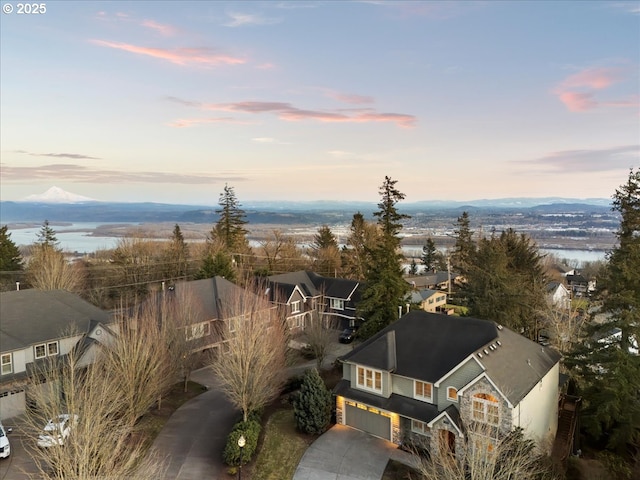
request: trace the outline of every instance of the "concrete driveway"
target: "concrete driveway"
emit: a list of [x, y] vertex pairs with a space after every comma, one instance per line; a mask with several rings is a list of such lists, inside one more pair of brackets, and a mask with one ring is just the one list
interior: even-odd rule
[[402, 462], [410, 464], [411, 456], [405, 452], [398, 450], [395, 444], [369, 435], [363, 432], [341, 425], [336, 425], [313, 442], [302, 457], [292, 480], [374, 480], [381, 479], [389, 459], [393, 458]]
[[208, 367], [192, 372], [191, 379], [210, 388], [206, 392], [192, 399], [183, 405], [171, 416], [154, 442], [152, 447], [156, 454], [168, 463], [165, 479], [193, 480], [225, 478], [227, 468], [222, 461], [222, 454], [228, 434], [235, 423], [240, 417], [240, 413], [227, 400], [217, 387], [216, 379]]

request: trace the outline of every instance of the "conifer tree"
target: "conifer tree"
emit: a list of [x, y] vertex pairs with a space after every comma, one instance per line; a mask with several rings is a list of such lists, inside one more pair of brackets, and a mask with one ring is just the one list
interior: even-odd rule
[[609, 255], [604, 277], [599, 279], [597, 296], [602, 302], [601, 312], [606, 320], [589, 322], [584, 330], [583, 340], [565, 362], [578, 381], [584, 401], [582, 426], [593, 439], [606, 441], [608, 449], [624, 452], [628, 445], [640, 443], [640, 357], [638, 353], [640, 338], [640, 169], [630, 171], [628, 181], [617, 190], [613, 197], [612, 209], [621, 215], [621, 222], [617, 234], [618, 244]]
[[233, 254], [241, 252], [247, 247], [248, 243], [246, 238], [247, 230], [243, 227], [248, 223], [245, 219], [246, 215], [239, 202], [236, 196], [233, 188], [225, 184], [224, 190], [220, 195], [218, 203], [221, 207], [215, 211], [220, 216], [211, 233], [211, 237], [220, 241], [227, 253]]
[[323, 225], [314, 236], [314, 240], [310, 248], [310, 254], [314, 261], [314, 271], [319, 274], [325, 276], [336, 276], [337, 272], [340, 268], [340, 252], [337, 240], [331, 229], [327, 225]]
[[299, 430], [306, 433], [319, 435], [325, 431], [331, 420], [331, 412], [332, 398], [331, 393], [326, 387], [317, 370], [313, 368], [305, 372], [299, 393], [295, 397], [293, 402], [296, 425]]
[[428, 237], [426, 242], [422, 249], [422, 255], [421, 259], [423, 264], [425, 268], [425, 273], [430, 272], [436, 268], [437, 254], [438, 253], [436, 248], [435, 243], [431, 237]]
[[222, 251], [218, 251], [215, 255], [209, 254], [205, 256], [203, 263], [196, 277], [197, 279], [211, 278], [218, 276], [222, 277], [232, 282], [236, 281], [236, 273], [233, 264], [233, 258]]
[[37, 239], [36, 244], [43, 247], [50, 247], [56, 249], [58, 249], [59, 242], [56, 236], [56, 232], [51, 228], [48, 220], [45, 220], [40, 230], [37, 235]]
[[410, 288], [408, 283], [404, 280], [402, 262], [404, 258], [400, 250], [400, 240], [399, 233], [403, 227], [401, 221], [410, 217], [398, 212], [396, 204], [406, 196], [395, 188], [396, 181], [387, 176], [383, 184], [380, 188], [381, 201], [378, 205], [379, 210], [373, 213], [378, 219], [378, 224], [380, 231], [379, 241], [371, 248], [367, 249], [369, 263], [366, 274], [366, 286], [357, 308], [358, 313], [365, 321], [358, 334], [364, 338], [368, 338], [399, 318], [399, 307], [403, 305], [404, 299]]
[[360, 281], [366, 278], [367, 265], [369, 264], [368, 254], [372, 249], [374, 244], [378, 238], [378, 232], [375, 224], [366, 221], [362, 213], [358, 212], [353, 216], [350, 228], [350, 232], [347, 239], [346, 245], [342, 248], [342, 261], [344, 274], [349, 278]]
[[475, 250], [475, 244], [473, 240], [473, 232], [470, 227], [470, 220], [468, 212], [464, 211], [461, 216], [457, 218], [457, 225], [453, 232], [456, 240], [452, 257], [452, 263], [455, 269], [463, 274], [466, 274], [472, 256]]
[[21, 254], [18, 248], [11, 238], [11, 233], [8, 233], [8, 226], [6, 225], [0, 227], [0, 271], [19, 271], [23, 269], [23, 262]]
[[186, 278], [188, 272], [189, 250], [179, 225], [175, 224], [172, 236], [167, 248], [166, 254], [167, 270], [167, 274], [170, 279], [182, 279]]

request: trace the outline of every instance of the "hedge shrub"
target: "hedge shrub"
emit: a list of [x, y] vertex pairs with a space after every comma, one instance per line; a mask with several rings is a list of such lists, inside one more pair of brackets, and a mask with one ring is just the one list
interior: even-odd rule
[[[223, 452], [223, 461], [230, 466], [240, 466], [240, 454], [242, 453], [242, 463], [243, 465], [251, 461], [252, 457], [256, 450], [261, 429], [260, 423], [254, 419], [249, 419], [247, 422], [241, 421], [235, 424], [228, 436], [225, 448]], [[237, 443], [241, 435], [244, 435], [246, 442], [245, 446], [241, 450]]]

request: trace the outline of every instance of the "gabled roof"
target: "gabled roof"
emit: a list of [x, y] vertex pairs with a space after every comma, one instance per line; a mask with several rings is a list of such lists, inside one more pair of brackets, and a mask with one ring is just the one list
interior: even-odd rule
[[193, 302], [193, 306], [195, 310], [194, 323], [209, 320], [221, 320], [227, 318], [234, 309], [237, 303], [247, 299], [247, 296], [253, 296], [254, 294], [247, 291], [222, 277], [217, 276], [212, 278], [190, 281], [176, 283], [173, 292], [176, 299]]
[[277, 289], [282, 297], [288, 300], [291, 296], [297, 286], [305, 297], [315, 297], [323, 295], [327, 297], [342, 299], [349, 301], [356, 301], [359, 299], [358, 288], [361, 284], [358, 281], [340, 278], [324, 277], [313, 272], [309, 271], [299, 271], [269, 276], [268, 279], [273, 289]]
[[412, 291], [410, 294], [410, 303], [421, 303], [431, 297], [437, 294], [442, 294], [445, 292], [435, 290], [427, 289], [423, 289], [418, 291]]
[[[343, 361], [360, 364], [387, 371], [392, 371], [397, 375], [432, 383], [436, 383], [472, 355], [485, 370], [478, 378], [485, 376], [494, 384], [512, 405], [516, 405], [559, 361], [561, 356], [557, 351], [540, 345], [494, 322], [467, 317], [456, 317], [416, 310], [410, 312], [344, 356]], [[395, 370], [392, 366], [389, 342], [390, 332], [395, 332]]]
[[488, 376], [513, 405], [518, 404], [526, 395], [561, 359], [561, 355], [556, 351], [548, 347], [544, 347], [506, 328], [502, 327], [499, 331], [499, 335], [496, 342], [492, 342], [493, 350], [490, 345], [487, 349], [488, 354], [481, 352], [482, 356], [479, 360]]
[[87, 302], [77, 295], [63, 290], [45, 291], [34, 289], [6, 292], [0, 293], [0, 348], [2, 352], [21, 349], [36, 344], [67, 337], [70, 333], [81, 334], [88, 332], [94, 322], [111, 323], [112, 318], [109, 313]]
[[396, 374], [428, 382], [434, 383], [474, 352], [496, 339], [498, 335], [495, 323], [468, 317], [459, 317], [436, 314], [417, 310], [410, 312], [357, 347], [341, 359], [345, 361], [364, 365], [383, 370], [389, 370], [387, 332], [395, 331]]

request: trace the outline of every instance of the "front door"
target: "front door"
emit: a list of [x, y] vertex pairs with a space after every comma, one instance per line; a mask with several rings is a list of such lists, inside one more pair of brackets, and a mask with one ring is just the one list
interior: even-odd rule
[[455, 457], [455, 434], [447, 430], [440, 430], [439, 434], [440, 440], [439, 450], [443, 455], [448, 454]]

